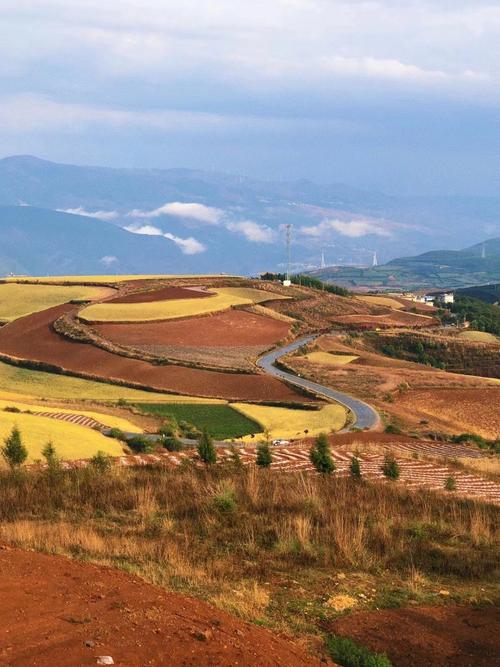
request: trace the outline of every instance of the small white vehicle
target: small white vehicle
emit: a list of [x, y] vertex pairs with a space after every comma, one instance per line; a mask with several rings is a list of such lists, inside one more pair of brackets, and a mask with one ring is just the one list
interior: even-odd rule
[[286, 446], [290, 444], [290, 442], [289, 440], [281, 439], [276, 439], [272, 441], [272, 445], [275, 446]]

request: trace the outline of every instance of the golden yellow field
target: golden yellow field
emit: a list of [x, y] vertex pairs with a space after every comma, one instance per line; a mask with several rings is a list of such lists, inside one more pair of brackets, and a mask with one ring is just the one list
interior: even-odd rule
[[[304, 431], [308, 430], [308, 436], [314, 436], [322, 432], [338, 431], [344, 427], [347, 419], [347, 410], [339, 404], [327, 404], [319, 410], [294, 409], [239, 403], [234, 403], [230, 406], [246, 416], [258, 422], [264, 430], [269, 430], [271, 438], [281, 438], [292, 439], [306, 436]], [[242, 440], [251, 441], [251, 436], [245, 436]]]
[[34, 412], [48, 412], [57, 414], [61, 413], [68, 414], [76, 414], [89, 417], [102, 424], [111, 428], [116, 428], [126, 432], [143, 433], [143, 430], [135, 424], [128, 420], [117, 416], [94, 411], [87, 411], [76, 408], [65, 408], [49, 406], [44, 404], [38, 405], [11, 400], [6, 400], [0, 399], [0, 411], [8, 407], [13, 407], [17, 408], [23, 412], [29, 411]]
[[266, 291], [250, 288], [218, 288], [213, 296], [196, 299], [181, 299], [158, 301], [142, 303], [126, 303], [122, 304], [104, 303], [92, 305], [82, 310], [79, 315], [83, 320], [94, 322], [140, 322], [162, 320], [196, 316], [225, 310], [233, 306], [258, 303], [273, 299], [280, 299], [289, 298], [271, 294]]
[[8, 283], [10, 284], [0, 284], [0, 321], [11, 321], [17, 318], [74, 300], [94, 300], [104, 298], [115, 293], [115, 291], [105, 287], [38, 285]]
[[400, 309], [404, 308], [403, 304], [402, 304], [396, 300], [389, 297], [364, 295], [365, 296], [357, 296], [358, 299], [371, 304], [376, 305], [388, 307], [394, 309]]
[[337, 354], [323, 351], [315, 351], [306, 355], [305, 358], [314, 363], [332, 366], [341, 366], [346, 365], [359, 358], [358, 356], [352, 355]]
[[500, 338], [491, 333], [478, 331], [474, 331], [468, 330], [469, 331], [464, 331], [459, 334], [459, 338], [477, 342], [500, 344]]
[[[4, 279], [8, 282], [19, 283], [47, 284], [70, 283], [80, 284], [85, 283], [116, 283], [134, 280], [178, 279], [187, 278], [220, 278], [222, 274], [172, 274], [158, 275], [154, 274], [146, 275], [93, 275], [71, 276], [25, 277], [13, 277]], [[238, 276], [228, 276], [224, 275], [225, 278], [233, 278]]]
[[121, 399], [130, 402], [150, 402], [167, 403], [171, 402], [196, 403], [226, 403], [222, 400], [192, 397], [143, 391], [125, 387], [68, 376], [21, 368], [0, 362], [0, 398], [24, 400], [32, 398], [73, 400], [116, 401]]
[[22, 441], [28, 450], [29, 456], [28, 463], [42, 459], [42, 450], [49, 441], [53, 443], [60, 458], [67, 460], [91, 457], [100, 451], [112, 456], [119, 456], [124, 452], [118, 441], [104, 436], [100, 433], [91, 429], [46, 417], [0, 412], [0, 441], [4, 441], [14, 426], [18, 427], [21, 433]]

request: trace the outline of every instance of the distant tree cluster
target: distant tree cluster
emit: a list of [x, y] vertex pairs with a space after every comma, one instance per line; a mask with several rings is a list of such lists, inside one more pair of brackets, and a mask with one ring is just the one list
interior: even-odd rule
[[487, 332], [496, 335], [500, 335], [500, 306], [492, 305], [471, 297], [457, 296], [454, 303], [448, 305], [449, 310], [456, 315], [459, 321], [464, 319], [470, 322], [471, 328], [475, 330]]
[[[338, 295], [339, 296], [349, 296], [350, 292], [346, 289], [337, 285], [329, 284], [325, 283], [317, 278], [302, 274], [291, 275], [290, 279], [293, 284], [300, 285]], [[286, 275], [282, 273], [272, 273], [268, 272], [261, 275], [261, 280], [272, 281], [282, 281], [286, 279]]]

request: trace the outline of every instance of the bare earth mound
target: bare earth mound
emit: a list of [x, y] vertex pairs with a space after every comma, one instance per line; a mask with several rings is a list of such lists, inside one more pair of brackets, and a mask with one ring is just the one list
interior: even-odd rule
[[115, 664], [129, 667], [158, 666], [220, 666], [247, 665], [295, 667], [320, 664], [320, 660], [309, 656], [292, 643], [265, 630], [242, 622], [200, 601], [164, 591], [123, 572], [68, 560], [64, 558], [4, 549], [0, 554], [0, 600], [0, 663], [16, 667], [65, 665], [96, 666], [97, 656], [111, 656]]
[[332, 629], [335, 634], [352, 638], [366, 644], [373, 650], [386, 653], [396, 667], [490, 667], [496, 663], [500, 650], [500, 637], [498, 631], [500, 620], [500, 610], [495, 607], [478, 608], [454, 607], [426, 607], [411, 609], [394, 609], [355, 614], [341, 618], [334, 623]]
[[73, 342], [60, 336], [54, 332], [51, 325], [59, 316], [74, 309], [72, 305], [66, 304], [15, 321], [0, 330], [0, 352], [17, 358], [38, 361], [58, 366], [73, 373], [122, 381], [169, 392], [199, 396], [251, 400], [287, 400], [303, 402], [305, 398], [278, 380], [261, 375], [229, 373], [195, 369], [176, 365], [156, 366], [144, 361], [119, 356], [89, 344]]
[[177, 299], [201, 298], [211, 296], [211, 293], [200, 288], [170, 287], [163, 287], [165, 288], [150, 291], [133, 293], [115, 298], [108, 301], [107, 303], [114, 303], [118, 304], [131, 303], [148, 303], [150, 302]]
[[269, 346], [287, 336], [289, 328], [287, 323], [238, 310], [227, 311], [193, 319], [165, 321], [156, 323], [100, 324], [92, 326], [100, 335], [120, 345], [138, 346], [151, 345], [189, 347], [193, 346], [208, 347], [216, 347], [233, 346], [237, 347], [254, 346]]

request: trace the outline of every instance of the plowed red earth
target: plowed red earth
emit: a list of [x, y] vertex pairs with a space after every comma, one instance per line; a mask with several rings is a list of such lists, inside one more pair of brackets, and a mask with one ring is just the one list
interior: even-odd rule
[[231, 310], [212, 315], [184, 320], [176, 320], [153, 323], [125, 324], [101, 324], [92, 326], [103, 337], [117, 344], [126, 346], [165, 345], [184, 347], [222, 347], [226, 346], [239, 347], [271, 345], [286, 337], [290, 328], [287, 323], [239, 310]]
[[126, 303], [144, 303], [158, 301], [180, 299], [202, 298], [210, 296], [210, 292], [197, 288], [171, 287], [166, 287], [161, 289], [143, 292], [139, 292], [117, 297], [107, 302], [110, 303], [122, 304]]
[[123, 572], [52, 556], [10, 549], [0, 551], [0, 664], [12, 667], [96, 666], [98, 656], [111, 656], [116, 666], [131, 667], [230, 666], [295, 667], [320, 665], [320, 660], [308, 655], [293, 643], [264, 629], [249, 625], [200, 601], [177, 594], [169, 593]]
[[113, 354], [93, 345], [69, 341], [54, 332], [50, 324], [60, 316], [74, 309], [72, 305], [66, 304], [18, 319], [0, 330], [0, 352], [18, 358], [38, 361], [58, 366], [70, 372], [117, 380], [165, 391], [199, 396], [255, 400], [287, 400], [303, 402], [304, 398], [280, 381], [260, 375], [225, 373], [189, 368], [175, 365], [155, 366], [150, 363]]
[[386, 653], [395, 667], [491, 667], [497, 663], [500, 652], [500, 610], [496, 607], [477, 608], [452, 606], [448, 607], [425, 607], [410, 609], [394, 609], [354, 614], [341, 618], [334, 622], [332, 629], [335, 634], [352, 638], [361, 642], [376, 651]]

